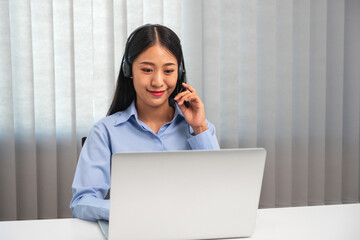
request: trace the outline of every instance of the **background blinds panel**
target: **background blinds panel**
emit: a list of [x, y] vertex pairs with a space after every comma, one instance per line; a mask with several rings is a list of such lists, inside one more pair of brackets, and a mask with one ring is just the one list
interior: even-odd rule
[[143, 0], [126, 0], [127, 8], [127, 18], [127, 28], [128, 36], [133, 30], [146, 23], [144, 23], [143, 4]]
[[308, 199], [308, 187], [309, 183], [308, 178], [309, 166], [308, 162], [309, 152], [309, 94], [310, 66], [309, 62], [310, 58], [310, 0], [303, 1], [294, 1], [293, 10], [293, 68], [292, 79], [293, 83], [292, 94], [292, 161], [292, 202], [294, 206], [302, 206], [307, 205]]
[[13, 94], [14, 112], [15, 146], [16, 166], [17, 218], [20, 219], [32, 219], [38, 217], [37, 178], [37, 163], [34, 112], [34, 89], [33, 66], [32, 42], [30, 1], [18, 1], [9, 2], [10, 18], [11, 52], [12, 70], [12, 88]]
[[[93, 99], [94, 111], [94, 121], [96, 122], [105, 116], [111, 103], [115, 86], [114, 79], [116, 78], [114, 74], [114, 35], [113, 7], [113, 2], [111, 1], [94, 0], [93, 3], [93, 65], [93, 80], [94, 78], [93, 89], [94, 94]], [[102, 26], [108, 26], [105, 28]]]
[[143, 14], [144, 23], [159, 24], [163, 24], [164, 14], [163, 2], [165, 1], [161, 0], [143, 0], [144, 9], [143, 12], [144, 16]]
[[187, 72], [186, 71], [187, 82], [195, 88], [198, 95], [201, 99], [202, 95], [203, 82], [202, 84], [203, 75], [202, 48], [203, 39], [202, 36], [202, 28], [203, 20], [202, 16], [203, 12], [201, 1], [184, 0], [182, 4], [182, 34], [181, 38], [185, 64]]
[[69, 209], [69, 201], [72, 197], [71, 185], [75, 170], [77, 159], [75, 111], [75, 90], [74, 55], [74, 42], [73, 9], [72, 0], [54, 0], [53, 5], [54, 63], [55, 89], [56, 138], [57, 148], [57, 176], [58, 184], [57, 201], [58, 217], [68, 217], [72, 215]]
[[221, 13], [219, 10], [221, 5], [220, 1], [215, 0], [211, 0], [204, 4], [203, 19], [203, 73], [203, 101], [205, 106], [206, 116], [215, 126], [218, 139], [221, 134], [221, 127], [220, 129], [221, 119], [220, 110], [222, 105], [221, 96], [221, 86], [224, 84], [221, 80], [221, 40], [218, 34], [221, 30]]
[[[127, 9], [126, 2], [122, 0], [114, 0], [113, 7], [113, 11], [112, 9], [114, 20], [114, 30], [113, 28], [114, 34], [114, 50], [113, 48], [114, 54], [114, 74], [115, 78], [113, 79], [115, 83], [118, 76], [121, 64], [123, 53], [124, 55], [124, 46], [125, 46], [128, 33], [127, 30]], [[111, 96], [111, 98], [112, 98], [114, 91], [113, 89]]]
[[92, 1], [85, 0], [73, 1], [74, 41], [74, 61], [75, 83], [75, 108], [76, 130], [78, 154], [80, 152], [81, 146], [80, 140], [83, 136], [87, 136], [89, 130], [94, 125], [94, 104], [93, 100], [94, 90], [94, 65], [93, 58], [94, 51], [93, 28], [93, 14]]
[[182, 10], [183, 1], [181, 0], [174, 0], [168, 1], [170, 0], [164, 0], [163, 3], [163, 11], [164, 9], [163, 16], [164, 18], [162, 23], [170, 28], [183, 40], [183, 38], [181, 38], [182, 34], [182, 13], [181, 8]]
[[292, 200], [292, 172], [290, 171], [292, 168], [292, 95], [293, 50], [293, 42], [292, 38], [293, 26], [293, 2], [285, 0], [276, 2], [276, 71], [275, 75], [276, 81], [276, 140], [275, 152], [276, 162], [275, 170], [276, 186], [276, 205], [282, 207], [287, 206], [291, 206]]
[[5, 104], [0, 104], [0, 165], [0, 193], [7, 193], [5, 194], [0, 194], [0, 201], [2, 206], [0, 208], [0, 220], [14, 220], [17, 218], [16, 193], [16, 169], [15, 148], [13, 108], [14, 108], [13, 102], [12, 81], [12, 71], [10, 31], [9, 5], [8, 1], [0, 1], [0, 36], [5, 36], [0, 39], [0, 92], [1, 90], [0, 98], [0, 102]]
[[274, 207], [276, 199], [275, 190], [275, 160], [276, 152], [275, 154], [276, 114], [275, 116], [276, 108], [276, 31], [276, 4], [275, 0], [258, 3], [257, 10], [258, 32], [258, 63], [257, 67], [258, 75], [257, 83], [258, 87], [258, 131], [257, 129], [258, 138], [257, 142], [259, 147], [264, 147], [267, 151], [266, 170], [264, 174], [260, 204], [261, 207]]
[[355, 23], [360, 23], [360, 1], [354, 0], [349, 1], [345, 1], [345, 25], [344, 48], [344, 73], [343, 96], [343, 149], [342, 186], [342, 199], [344, 203], [351, 203], [358, 202], [360, 197], [360, 180], [359, 176], [360, 170], [360, 157], [359, 153], [360, 145], [359, 137], [360, 119], [360, 69], [359, 65], [360, 61], [360, 29], [359, 24], [352, 24]]
[[221, 31], [220, 35], [221, 47], [221, 57], [220, 61], [221, 71], [221, 78], [220, 89], [221, 87], [220, 98], [221, 108], [219, 113], [221, 121], [220, 130], [221, 128], [220, 140], [220, 146], [223, 148], [234, 148], [238, 147], [239, 117], [238, 109], [239, 105], [239, 72], [233, 70], [239, 68], [239, 26], [238, 28], [239, 21], [239, 1], [224, 1], [221, 5]]
[[257, 30], [257, 5], [256, 1], [239, 1], [239, 56], [238, 73], [239, 71], [238, 106], [239, 117], [238, 126], [239, 130], [238, 135], [239, 140], [238, 147], [244, 148], [257, 146], [257, 127], [258, 117], [257, 115], [258, 101], [257, 66], [258, 61], [257, 56], [258, 51], [257, 38], [258, 35]]
[[37, 181], [38, 213], [38, 218], [57, 218], [57, 173], [56, 150], [56, 140], [55, 136], [56, 132], [55, 121], [55, 95], [54, 72], [54, 56], [53, 21], [52, 2], [31, 1], [31, 19], [32, 41], [33, 64], [34, 96], [35, 124], [36, 149], [37, 157], [36, 168], [37, 166]]
[[327, 0], [322, 0], [320, 1], [311, 1], [310, 26], [310, 94], [309, 98], [310, 102], [309, 121], [309, 204], [313, 205], [324, 204], [325, 192], [325, 146], [326, 94], [326, 45], [327, 41], [326, 37], [327, 15]]
[[325, 200], [327, 204], [337, 204], [341, 203], [342, 167], [342, 161], [338, 160], [342, 158], [342, 150], [343, 102], [343, 86], [344, 70], [343, 72], [344, 62], [344, 1], [340, 1], [328, 0], [327, 15], [327, 46], [326, 51], [327, 55], [326, 62], [326, 130], [326, 148], [325, 189]]

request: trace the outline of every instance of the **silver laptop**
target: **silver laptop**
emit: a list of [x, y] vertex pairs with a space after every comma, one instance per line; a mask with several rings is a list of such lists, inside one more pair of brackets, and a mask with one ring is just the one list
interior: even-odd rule
[[[206, 151], [202, 150], [163, 152], [119, 153], [112, 155], [110, 214], [108, 239], [203, 239], [249, 237], [254, 232], [266, 155], [266, 151], [262, 149], [229, 149], [225, 150]], [[107, 227], [102, 223], [103, 231]]]

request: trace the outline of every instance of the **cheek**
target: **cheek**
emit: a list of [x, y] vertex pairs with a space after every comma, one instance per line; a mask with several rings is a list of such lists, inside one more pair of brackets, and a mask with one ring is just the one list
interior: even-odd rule
[[137, 77], [133, 75], [132, 82], [133, 80], [133, 85], [135, 89], [135, 91], [139, 91], [138, 90], [140, 86], [139, 87], [139, 82], [137, 81]]
[[146, 87], [149, 81], [151, 81], [147, 78], [149, 77], [143, 76], [144, 75], [134, 73], [132, 81], [133, 81], [133, 84], [136, 91], [138, 91]]
[[168, 82], [167, 85], [172, 89], [174, 89], [176, 87], [177, 81], [177, 75], [174, 75], [176, 76], [172, 76], [169, 80], [168, 78]]

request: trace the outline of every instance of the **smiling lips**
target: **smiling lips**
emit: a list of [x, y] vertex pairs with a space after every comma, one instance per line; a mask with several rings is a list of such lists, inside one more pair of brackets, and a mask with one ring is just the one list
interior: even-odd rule
[[148, 91], [154, 96], [162, 96], [165, 92], [166, 91]]

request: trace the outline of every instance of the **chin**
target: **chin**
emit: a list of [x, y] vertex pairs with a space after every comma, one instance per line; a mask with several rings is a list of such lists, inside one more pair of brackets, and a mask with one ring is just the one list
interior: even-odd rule
[[161, 107], [165, 105], [169, 105], [168, 102], [168, 100], [164, 101], [158, 102], [153, 102], [149, 103], [149, 105], [155, 108], [157, 107]]

